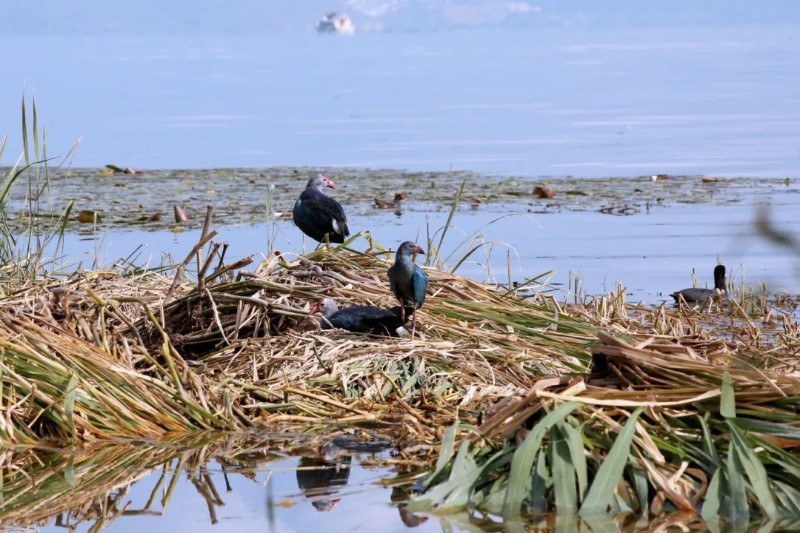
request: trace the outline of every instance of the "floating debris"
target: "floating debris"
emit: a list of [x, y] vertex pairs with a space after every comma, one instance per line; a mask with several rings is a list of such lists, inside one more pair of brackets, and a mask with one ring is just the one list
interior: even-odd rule
[[556, 192], [552, 188], [541, 186], [535, 186], [532, 190], [532, 194], [540, 198], [548, 199], [556, 197]]
[[81, 223], [98, 223], [102, 221], [102, 215], [99, 211], [89, 210], [80, 210], [76, 216], [76, 220]]
[[188, 222], [189, 218], [184, 209], [180, 206], [176, 204], [174, 207], [174, 218], [176, 223], [181, 223]]
[[143, 175], [146, 173], [141, 170], [135, 170], [129, 167], [122, 168], [112, 164], [108, 164], [104, 167], [110, 170], [116, 174], [128, 174]]
[[326, 34], [352, 35], [355, 31], [355, 26], [350, 18], [344, 14], [340, 15], [334, 12], [328, 12], [321, 20], [316, 23], [316, 28], [319, 33]]

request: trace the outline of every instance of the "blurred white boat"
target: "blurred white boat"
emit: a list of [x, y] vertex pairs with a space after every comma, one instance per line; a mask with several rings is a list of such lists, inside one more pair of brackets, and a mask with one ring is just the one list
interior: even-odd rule
[[316, 25], [316, 28], [319, 33], [325, 33], [351, 35], [355, 32], [355, 27], [350, 18], [346, 15], [340, 15], [334, 12], [330, 12], [323, 17]]

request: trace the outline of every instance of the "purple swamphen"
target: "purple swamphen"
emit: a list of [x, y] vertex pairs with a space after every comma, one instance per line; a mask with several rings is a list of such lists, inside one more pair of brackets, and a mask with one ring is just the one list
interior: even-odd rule
[[329, 197], [322, 192], [323, 187], [335, 188], [334, 184], [326, 175], [320, 174], [318, 176], [309, 180], [305, 189], [296, 200], [292, 213], [294, 222], [304, 234], [321, 243], [326, 241], [332, 243], [343, 243], [345, 238], [350, 234], [347, 224], [346, 216], [342, 207], [337, 201]]
[[424, 250], [412, 241], [406, 241], [401, 244], [397, 251], [395, 262], [388, 270], [388, 276], [391, 290], [401, 305], [401, 319], [405, 320], [405, 307], [412, 307], [412, 338], [415, 331], [416, 310], [424, 304], [428, 282], [428, 278], [424, 271], [414, 263], [413, 254], [425, 254]]
[[354, 332], [367, 333], [397, 337], [407, 332], [403, 327], [404, 321], [401, 317], [404, 313], [398, 305], [390, 309], [373, 306], [352, 306], [339, 310], [336, 301], [329, 298], [318, 300], [311, 308], [309, 314], [322, 313], [321, 324], [323, 329], [339, 328]]

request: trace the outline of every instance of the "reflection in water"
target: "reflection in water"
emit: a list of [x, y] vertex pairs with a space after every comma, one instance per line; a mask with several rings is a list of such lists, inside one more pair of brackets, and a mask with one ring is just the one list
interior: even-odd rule
[[[212, 524], [217, 524], [219, 521], [217, 514], [217, 508], [226, 505], [220, 496], [210, 475], [206, 466], [198, 468], [195, 472], [188, 473], [189, 481], [193, 484], [197, 491], [206, 501], [209, 513], [209, 517]], [[227, 476], [225, 474], [226, 487], [229, 487]]]
[[[141, 443], [98, 445], [84, 451], [56, 450], [32, 450], [0, 453], [0, 530], [37, 526], [39, 531], [55, 531], [105, 527], [120, 519], [124, 522], [119, 528], [134, 528], [146, 524], [159, 530], [181, 530], [187, 518], [195, 523], [195, 531], [236, 520], [252, 527], [263, 527], [265, 519], [275, 532], [283, 529], [287, 513], [296, 513], [294, 482], [317, 511], [329, 511], [343, 500], [338, 494], [348, 482], [361, 488], [359, 503], [372, 501], [380, 505], [382, 520], [395, 520], [393, 508], [386, 506], [386, 493], [380, 490], [362, 490], [370, 485], [363, 479], [367, 475], [376, 478], [392, 475], [387, 469], [364, 470], [351, 454], [367, 453], [371, 455], [386, 448], [390, 441], [379, 438], [369, 441], [356, 441], [351, 437], [333, 438], [324, 447], [315, 439], [287, 433], [277, 436], [253, 435], [237, 439], [189, 438], [164, 445], [148, 446]], [[319, 450], [317, 456], [291, 459], [310, 446]], [[265, 508], [262, 488], [265, 483], [269, 492]], [[351, 478], [353, 468], [358, 472], [355, 483]], [[270, 493], [275, 490], [278, 502], [274, 503]], [[357, 524], [358, 515], [347, 518]], [[313, 519], [300, 515], [314, 525]]]
[[397, 504], [399, 515], [401, 520], [407, 527], [411, 528], [419, 526], [427, 521], [429, 517], [416, 514], [408, 510], [406, 503], [411, 497], [411, 490], [406, 486], [397, 486], [392, 489], [391, 497], [391, 501]]
[[296, 475], [298, 486], [317, 511], [327, 512], [333, 509], [342, 499], [333, 497], [340, 489], [346, 485], [351, 472], [350, 465], [352, 457], [342, 455], [331, 461], [313, 457], [301, 457], [298, 464]]
[[[250, 440], [194, 438], [159, 446], [148, 446], [143, 443], [98, 445], [86, 450], [34, 450], [0, 452], [0, 530], [30, 528], [42, 532], [111, 529], [115, 531], [185, 531], [189, 522], [193, 532], [223, 532], [235, 527], [250, 531], [306, 531], [315, 529], [336, 532], [363, 530], [366, 524], [379, 523], [384, 531], [418, 527], [420, 531], [497, 531], [503, 526], [492, 518], [465, 512], [438, 516], [432, 521], [429, 516], [413, 514], [404, 503], [411, 497], [409, 486], [393, 487], [390, 498], [398, 512], [402, 527], [392, 506], [386, 505], [387, 493], [373, 482], [393, 475], [388, 469], [365, 469], [357, 455], [385, 446], [383, 442], [358, 442], [337, 438], [334, 446], [321, 447], [317, 456], [294, 459], [296, 452], [319, 446], [298, 435], [289, 433], [278, 436], [251, 435]], [[661, 525], [698, 529], [705, 527], [699, 515], [672, 513], [630, 524], [635, 517], [602, 515], [603, 524], [590, 523], [591, 531], [653, 531]], [[525, 525], [542, 530], [587, 531], [578, 518], [545, 515]], [[323, 515], [309, 512], [306, 505], [297, 505], [295, 483], [317, 511], [328, 511], [340, 504], [335, 521], [321, 522]], [[760, 531], [799, 530], [796, 524], [769, 524]], [[359, 488], [357, 496], [342, 490], [346, 485]], [[273, 489], [279, 497], [275, 502], [270, 495]], [[263, 484], [268, 486], [265, 507]], [[220, 495], [223, 484], [228, 493]]]

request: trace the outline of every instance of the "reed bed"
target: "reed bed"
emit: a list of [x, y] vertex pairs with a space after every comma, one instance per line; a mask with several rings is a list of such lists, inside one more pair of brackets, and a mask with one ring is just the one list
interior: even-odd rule
[[[740, 340], [710, 339], [705, 331], [693, 336], [695, 343], [676, 344], [674, 336], [653, 334], [641, 329], [628, 332], [641, 339], [632, 344], [601, 332], [592, 347], [592, 372], [583, 376], [541, 378], [525, 392], [499, 403], [486, 421], [469, 429], [452, 427], [445, 436], [437, 465], [410, 509], [444, 513], [465, 511], [480, 517], [498, 516], [511, 521], [556, 513], [561, 517], [579, 517], [589, 520], [611, 515], [620, 527], [632, 527], [639, 519], [677, 514], [688, 518], [701, 516], [705, 526], [717, 530], [745, 527], [753, 519], [790, 522], [795, 528], [800, 518], [800, 380], [795, 374], [754, 367], [744, 356], [754, 347], [742, 345]], [[610, 306], [581, 307], [581, 312], [606, 311], [593, 314], [593, 322], [604, 322], [617, 313], [616, 324], [653, 320], [640, 310], [634, 317], [622, 317], [628, 310], [621, 304]], [[697, 311], [683, 310], [668, 313], [662, 308], [652, 312], [673, 325], [689, 323], [688, 330], [697, 329], [703, 315]], [[471, 435], [460, 440], [455, 436], [471, 430]]]
[[[732, 300], [725, 309], [644, 309], [624, 303], [624, 289], [582, 305], [564, 306], [551, 297], [520, 298], [511, 290], [429, 268], [430, 288], [425, 307], [418, 312], [417, 337], [390, 338], [323, 330], [307, 310], [318, 298], [331, 297], [345, 304], [393, 305], [385, 273], [392, 255], [367, 238], [367, 251], [351, 250], [352, 242], [297, 257], [274, 253], [249, 272], [247, 259], [224, 265], [224, 251], [212, 243], [205, 254], [198, 251], [214, 235], [210, 231], [183, 264], [171, 270], [76, 273], [66, 278], [5, 282], [0, 317], [0, 353], [4, 414], [0, 427], [6, 444], [76, 443], [123, 438], [170, 439], [203, 431], [300, 426], [323, 432], [355, 425], [378, 427], [392, 435], [400, 454], [391, 461], [404, 467], [437, 464], [414, 505], [446, 511], [467, 511], [515, 519], [551, 510], [586, 515], [610, 510], [622, 514], [703, 513], [704, 518], [744, 518], [752, 511], [770, 517], [794, 516], [800, 505], [800, 461], [794, 451], [800, 442], [800, 380], [788, 359], [796, 358], [797, 325], [789, 315], [782, 315], [783, 333], [772, 337], [769, 358], [762, 357], [765, 339], [746, 331], [755, 306]], [[192, 258], [199, 264], [194, 282], [185, 273]]]
[[251, 273], [240, 272], [233, 280], [190, 283], [173, 274], [151, 272], [123, 274], [109, 272], [79, 273], [60, 281], [26, 282], [15, 288], [7, 284], [0, 315], [4, 398], [8, 414], [2, 428], [7, 442], [30, 443], [46, 438], [58, 441], [127, 437], [156, 437], [201, 429], [231, 429], [288, 421], [353, 423], [410, 424], [418, 438], [433, 439], [440, 421], [452, 422], [458, 412], [475, 417], [487, 406], [515, 390], [527, 387], [536, 376], [584, 371], [589, 358], [588, 344], [597, 333], [594, 327], [460, 276], [432, 270], [430, 297], [418, 318], [418, 337], [394, 339], [320, 330], [317, 318], [308, 316], [309, 305], [325, 295], [346, 303], [392, 305], [385, 275], [388, 254], [376, 247], [362, 253], [341, 247], [321, 250], [292, 260], [274, 254]]

